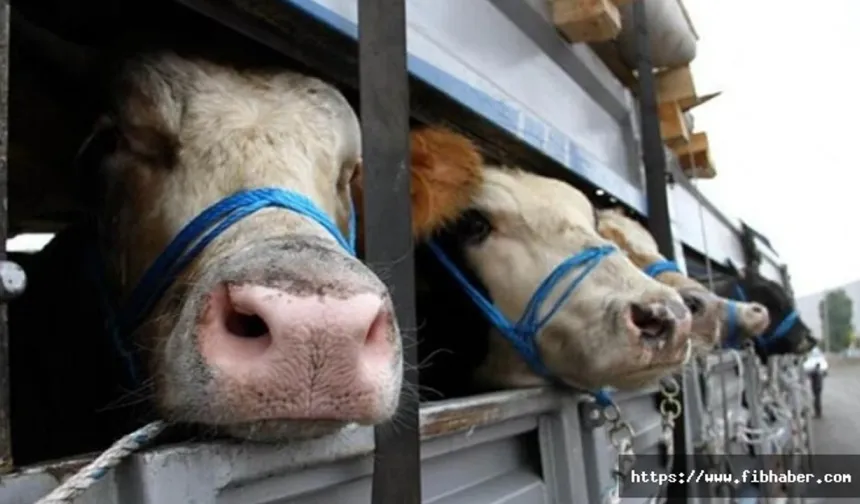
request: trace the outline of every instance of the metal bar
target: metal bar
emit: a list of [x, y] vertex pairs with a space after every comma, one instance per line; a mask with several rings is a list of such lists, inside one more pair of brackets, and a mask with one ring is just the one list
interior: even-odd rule
[[787, 265], [784, 264], [779, 266], [780, 273], [783, 285], [790, 297], [790, 298], [795, 299], [795, 294], [791, 283], [791, 279], [790, 275], [788, 271]]
[[637, 58], [637, 69], [639, 85], [639, 96], [641, 145], [646, 178], [646, 193], [649, 213], [648, 226], [657, 243], [662, 255], [671, 260], [676, 257], [672, 237], [667, 188], [667, 163], [661, 134], [656, 91], [656, 85], [651, 60], [648, 30], [645, 17], [645, 2], [635, 1], [633, 5], [633, 21], [636, 28]]
[[[0, 206], [0, 254], [0, 260], [5, 260], [6, 256], [7, 221], [7, 157], [8, 125], [7, 121], [8, 87], [9, 37], [10, 7], [9, 2], [4, 2], [0, 8]], [[0, 303], [0, 474], [9, 470], [13, 467], [11, 444], [9, 364], [9, 336], [6, 303]]]
[[758, 249], [755, 238], [755, 234], [751, 228], [742, 222], [741, 225], [741, 242], [746, 264], [745, 270], [758, 273], [762, 258], [761, 254]]
[[406, 16], [404, 0], [359, 0], [358, 22], [359, 34], [359, 75], [360, 107], [363, 136], [365, 261], [388, 283], [403, 336], [404, 384], [401, 391], [397, 425], [386, 425], [375, 428], [375, 452], [372, 497], [372, 504], [419, 504], [421, 499], [421, 487], [417, 356], [413, 245], [411, 234], [411, 214], [409, 148], [409, 91], [406, 61]]
[[[637, 70], [639, 86], [639, 110], [642, 157], [645, 169], [645, 181], [648, 210], [648, 228], [658, 245], [661, 254], [670, 260], [674, 260], [676, 255], [672, 234], [667, 185], [667, 162], [660, 128], [654, 71], [650, 51], [650, 40], [646, 21], [644, 1], [634, 1], [632, 6], [633, 20], [636, 32], [637, 58]], [[682, 412], [675, 425], [673, 432], [675, 454], [671, 471], [675, 473], [687, 472], [687, 449], [692, 443], [687, 431], [686, 411], [691, 404], [686, 391], [695, 384], [689, 383], [687, 373], [681, 373], [680, 378]], [[668, 486], [668, 498], [672, 501], [688, 500], [688, 490], [686, 485], [675, 483]]]

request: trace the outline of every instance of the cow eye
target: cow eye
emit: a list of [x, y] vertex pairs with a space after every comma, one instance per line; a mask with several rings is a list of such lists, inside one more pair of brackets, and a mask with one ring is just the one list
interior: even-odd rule
[[478, 244], [487, 238], [492, 230], [491, 224], [485, 214], [477, 210], [471, 209], [464, 213], [458, 221], [456, 225], [455, 233], [456, 233], [461, 242], [468, 244]]

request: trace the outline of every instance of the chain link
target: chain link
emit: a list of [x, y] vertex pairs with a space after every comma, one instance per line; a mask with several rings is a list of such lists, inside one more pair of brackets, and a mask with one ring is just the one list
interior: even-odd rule
[[635, 464], [636, 457], [633, 445], [633, 441], [635, 437], [635, 432], [629, 424], [622, 419], [620, 408], [614, 402], [604, 410], [604, 417], [609, 424], [608, 437], [610, 443], [617, 452], [616, 463], [611, 474], [612, 482], [611, 486], [602, 499], [604, 504], [621, 504], [620, 494], [622, 485], [629, 475]]

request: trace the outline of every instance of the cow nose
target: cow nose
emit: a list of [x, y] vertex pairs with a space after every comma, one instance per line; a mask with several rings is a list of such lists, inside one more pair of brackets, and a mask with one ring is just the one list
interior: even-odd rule
[[[240, 285], [221, 285], [211, 293], [197, 329], [198, 343], [203, 360], [214, 372], [216, 381], [232, 390], [239, 389], [238, 395], [245, 397], [247, 409], [263, 412], [255, 417], [298, 419], [358, 419], [372, 417], [376, 408], [374, 391], [381, 389], [394, 352], [390, 339], [394, 329], [393, 317], [388, 303], [379, 294], [323, 295], [315, 293], [304, 295], [261, 285], [244, 284]], [[284, 397], [287, 390], [292, 397]]]
[[765, 331], [770, 324], [769, 312], [766, 307], [758, 303], [753, 302], [747, 305], [745, 315], [745, 321], [755, 335], [759, 335]]
[[625, 315], [627, 327], [634, 339], [647, 346], [661, 350], [668, 344], [674, 345], [681, 336], [688, 336], [691, 326], [691, 316], [690, 311], [683, 303], [673, 300], [646, 303], [636, 302], [630, 303]]
[[303, 297], [292, 295], [284, 291], [257, 285], [229, 286], [227, 290], [229, 304], [225, 306], [224, 318], [225, 326], [232, 336], [241, 340], [266, 338], [278, 340], [302, 339], [321, 334], [328, 337], [344, 338], [361, 345], [372, 343], [382, 328], [381, 321], [385, 316], [380, 296], [364, 294], [342, 299], [314, 295]]

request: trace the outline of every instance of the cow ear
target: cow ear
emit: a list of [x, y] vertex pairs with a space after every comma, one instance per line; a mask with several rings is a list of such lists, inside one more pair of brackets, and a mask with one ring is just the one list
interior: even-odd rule
[[[465, 137], [442, 127], [434, 126], [415, 129], [410, 134], [412, 228], [413, 238], [416, 242], [423, 240], [455, 219], [468, 208], [472, 197], [483, 182], [483, 158], [473, 143]], [[355, 208], [358, 214], [358, 248], [362, 251], [364, 242], [362, 213], [363, 203], [363, 165], [359, 162], [351, 182], [351, 192]]]
[[468, 208], [473, 197], [483, 182], [483, 168], [484, 160], [476, 147], [468, 138], [438, 126], [417, 128], [411, 132], [411, 177], [412, 225], [413, 236], [416, 241], [421, 241], [450, 222], [454, 220]]
[[102, 159], [115, 149], [118, 137], [116, 125], [109, 116], [101, 116], [96, 122], [88, 137], [82, 143], [72, 162], [72, 166], [75, 173], [76, 195], [88, 208], [102, 209], [106, 190], [102, 174]]

